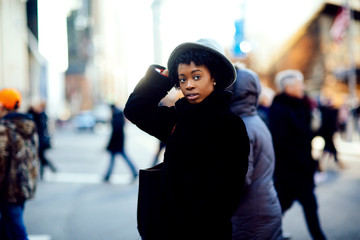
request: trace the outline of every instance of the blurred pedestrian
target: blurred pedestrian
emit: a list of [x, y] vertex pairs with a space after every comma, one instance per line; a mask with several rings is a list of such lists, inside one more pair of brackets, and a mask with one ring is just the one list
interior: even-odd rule
[[[248, 164], [249, 142], [245, 126], [241, 118], [230, 112], [229, 106], [232, 94], [223, 90], [234, 82], [236, 75], [233, 65], [225, 56], [222, 47], [215, 41], [211, 39], [201, 39], [196, 42], [183, 43], [174, 49], [168, 61], [168, 69], [157, 65], [150, 66], [145, 76], [138, 84], [129, 98], [124, 111], [126, 117], [144, 131], [156, 137], [167, 144], [164, 156], [164, 173], [165, 191], [163, 211], [165, 215], [162, 222], [157, 223], [163, 228], [162, 236], [155, 238], [176, 240], [183, 239], [191, 240], [206, 239], [231, 239], [232, 235], [231, 217], [238, 207], [242, 188], [244, 184]], [[177, 101], [174, 107], [157, 106], [159, 102], [174, 85], [182, 91], [184, 97]]]
[[246, 127], [250, 142], [249, 165], [244, 189], [239, 206], [232, 218], [233, 230], [233, 240], [252, 240], [257, 240], [262, 239], [266, 240], [277, 239], [282, 239], [281, 220], [281, 208], [273, 182], [273, 175], [275, 159], [271, 135], [265, 123], [259, 116], [257, 112], [258, 100], [261, 90], [260, 81], [256, 73], [248, 69], [237, 69], [237, 79], [231, 89], [233, 93], [231, 106], [231, 110], [243, 119]]
[[338, 128], [340, 135], [342, 138], [343, 139], [349, 140], [348, 132], [347, 131], [347, 127], [350, 121], [351, 114], [347, 105], [348, 104], [343, 104], [339, 107], [338, 112]]
[[21, 95], [18, 90], [11, 88], [5, 88], [0, 91], [0, 190], [1, 194], [0, 201], [0, 239], [19, 239], [24, 240], [28, 239], [26, 229], [23, 218], [24, 209], [26, 200], [30, 199], [34, 196], [36, 185], [36, 180], [38, 172], [37, 140], [36, 125], [29, 115], [18, 113], [17, 110], [20, 106], [21, 102]]
[[318, 207], [316, 197], [314, 191], [315, 186], [314, 181], [314, 174], [318, 163], [313, 159], [311, 154], [312, 148], [311, 144], [314, 134], [311, 129], [311, 103], [305, 95], [302, 72], [295, 70], [285, 70], [277, 74], [275, 80], [278, 87], [281, 93], [274, 98], [273, 103], [270, 109], [269, 117], [270, 129], [272, 134], [276, 159], [275, 164], [274, 181], [280, 202], [283, 214], [290, 208], [294, 201], [298, 201], [302, 206], [309, 232], [313, 239], [326, 239], [321, 229], [317, 211]]
[[133, 176], [133, 180], [137, 179], [138, 173], [136, 168], [133, 163], [127, 155], [125, 151], [124, 144], [125, 139], [124, 128], [125, 121], [123, 112], [117, 106], [113, 104], [109, 106], [111, 107], [112, 117], [111, 123], [112, 127], [112, 131], [109, 142], [106, 148], [110, 153], [110, 160], [109, 165], [104, 178], [104, 182], [108, 182], [111, 176], [114, 167], [116, 155], [121, 155], [130, 168]]
[[[175, 102], [179, 99], [179, 95], [178, 92], [171, 89], [165, 97], [159, 102], [159, 106], [167, 106], [169, 107], [174, 106]], [[164, 148], [165, 150], [166, 145], [164, 142], [160, 141], [159, 142], [158, 148], [154, 156], [152, 166], [153, 166], [157, 165], [160, 161], [159, 156], [160, 158], [160, 153], [161, 153]]]
[[[321, 120], [321, 125], [317, 133], [317, 135], [321, 136], [325, 142], [324, 149], [323, 147], [323, 152], [319, 160], [320, 161], [325, 161], [325, 157], [333, 157], [335, 162], [341, 170], [345, 167], [342, 161], [338, 159], [337, 149], [336, 148], [333, 139], [334, 135], [338, 130], [338, 117], [339, 113], [338, 109], [334, 107], [334, 104], [331, 98], [321, 98], [320, 101], [319, 107], [321, 114], [322, 122]], [[319, 166], [321, 165], [319, 162]]]
[[40, 102], [39, 104], [35, 104], [31, 106], [28, 112], [28, 113], [32, 115], [34, 121], [35, 121], [39, 138], [39, 148], [38, 152], [40, 163], [40, 177], [42, 180], [43, 176], [45, 167], [49, 167], [52, 172], [56, 172], [57, 170], [53, 163], [47, 158], [45, 153], [46, 151], [47, 150], [51, 148], [51, 139], [48, 128], [48, 117], [45, 111], [46, 106], [46, 102]]
[[160, 161], [160, 159], [159, 159], [161, 151], [166, 147], [166, 144], [164, 142], [160, 141], [159, 142], [158, 148], [157, 150], [154, 157], [152, 165], [153, 166], [157, 165]]
[[272, 103], [273, 97], [274, 99], [275, 92], [271, 89], [267, 87], [263, 86], [260, 94], [258, 98], [259, 98], [258, 103], [257, 109], [257, 113], [262, 120], [264, 121], [267, 126], [269, 125], [269, 121], [268, 118], [270, 107]]

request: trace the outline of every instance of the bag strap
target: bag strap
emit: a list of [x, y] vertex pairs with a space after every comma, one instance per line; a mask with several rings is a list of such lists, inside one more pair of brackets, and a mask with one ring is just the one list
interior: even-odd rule
[[[14, 126], [6, 121], [4, 121], [3, 118], [0, 122], [0, 124], [1, 124], [10, 130], [11, 131], [6, 131], [7, 136], [8, 140], [8, 145], [10, 142], [10, 146], [12, 146], [12, 142], [14, 137], [15, 131]], [[12, 150], [10, 150], [7, 157], [7, 164], [5, 172], [4, 182], [4, 186], [8, 186], [10, 172], [12, 161]], [[2, 190], [1, 195], [5, 196], [5, 192], [7, 191], [7, 187], [6, 188], [4, 187]]]
[[176, 128], [177, 124], [175, 124], [171, 132], [171, 136], [173, 134]]

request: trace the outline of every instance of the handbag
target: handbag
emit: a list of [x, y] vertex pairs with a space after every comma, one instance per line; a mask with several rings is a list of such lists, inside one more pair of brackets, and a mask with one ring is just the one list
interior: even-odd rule
[[163, 163], [159, 164], [147, 169], [141, 169], [139, 173], [139, 190], [138, 195], [137, 218], [138, 230], [142, 240], [157, 240], [162, 239], [163, 227], [163, 210], [164, 198]]

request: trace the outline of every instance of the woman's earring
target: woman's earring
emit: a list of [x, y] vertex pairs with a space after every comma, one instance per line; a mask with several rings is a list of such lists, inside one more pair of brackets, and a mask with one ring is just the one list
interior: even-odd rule
[[213, 82], [214, 87], [216, 84], [216, 82]]

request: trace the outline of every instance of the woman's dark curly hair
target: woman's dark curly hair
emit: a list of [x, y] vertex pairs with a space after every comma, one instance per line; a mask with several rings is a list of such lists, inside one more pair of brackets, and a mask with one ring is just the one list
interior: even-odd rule
[[[183, 53], [176, 59], [175, 65], [169, 73], [170, 76], [173, 80], [176, 88], [179, 88], [179, 84], [178, 69], [179, 64], [189, 64], [193, 61], [196, 66], [204, 66], [210, 71], [211, 77], [215, 79], [215, 81], [219, 75], [220, 77], [221, 70], [220, 66], [222, 66], [219, 60], [210, 53], [204, 50], [200, 50], [199, 49], [195, 50], [190, 50]], [[216, 84], [215, 87], [217, 86]]]

